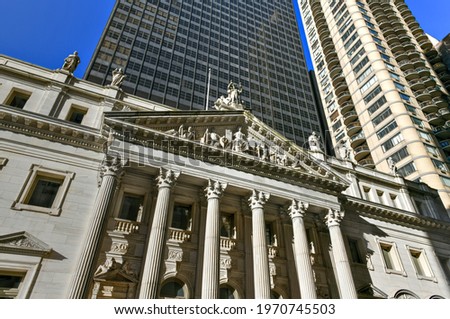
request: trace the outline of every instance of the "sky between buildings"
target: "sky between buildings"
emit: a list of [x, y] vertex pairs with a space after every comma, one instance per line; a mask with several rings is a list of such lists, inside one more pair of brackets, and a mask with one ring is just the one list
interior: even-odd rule
[[[0, 37], [0, 54], [8, 56], [51, 69], [61, 68], [64, 58], [74, 51], [78, 51], [81, 58], [81, 62], [76, 71], [74, 76], [82, 78], [102, 32], [116, 0], [16, 0], [10, 1], [4, 0], [1, 5], [3, 14], [0, 23], [1, 30]], [[440, 40], [450, 33], [450, 0], [406, 0], [407, 4], [425, 32]], [[307, 46], [305, 42], [303, 47], [307, 52]], [[296, 0], [293, 1], [297, 10]]]

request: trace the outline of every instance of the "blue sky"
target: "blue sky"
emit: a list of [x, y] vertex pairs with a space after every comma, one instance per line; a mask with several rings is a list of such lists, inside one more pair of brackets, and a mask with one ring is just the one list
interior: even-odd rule
[[[0, 54], [6, 55], [51, 69], [61, 68], [64, 58], [77, 49], [81, 58], [81, 63], [75, 73], [76, 77], [82, 77], [99, 39], [115, 1], [116, 0], [3, 0], [1, 4], [3, 14], [0, 23], [1, 30], [0, 37]], [[405, 0], [408, 5], [424, 30], [428, 33], [440, 40], [450, 32], [450, 0]]]

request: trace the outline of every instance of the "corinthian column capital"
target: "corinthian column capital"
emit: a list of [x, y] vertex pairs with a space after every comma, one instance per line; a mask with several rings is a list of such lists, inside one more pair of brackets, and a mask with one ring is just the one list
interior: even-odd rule
[[294, 199], [292, 199], [292, 203], [290, 207], [288, 209], [290, 217], [293, 219], [297, 217], [299, 217], [303, 218], [309, 206], [309, 203], [304, 202]]
[[261, 191], [252, 190], [254, 191], [249, 199], [250, 204], [249, 204], [252, 210], [256, 208], [262, 208], [270, 198], [270, 194], [269, 193], [265, 193]]
[[160, 168], [160, 173], [158, 177], [156, 178], [157, 184], [159, 189], [164, 188], [170, 188], [174, 185], [180, 174], [180, 172], [175, 172], [171, 170], [166, 170], [162, 168]]
[[339, 226], [344, 216], [344, 212], [342, 211], [330, 209], [324, 220], [326, 225], [329, 227], [334, 226]]
[[116, 177], [119, 181], [122, 176], [123, 176], [124, 172], [124, 164], [121, 160], [119, 156], [110, 156], [106, 155], [104, 159], [99, 168], [98, 181], [98, 186], [100, 186], [104, 176], [111, 176]]
[[222, 183], [218, 181], [213, 181], [210, 179], [209, 178], [208, 185], [205, 190], [206, 194], [206, 196], [208, 200], [214, 198], [220, 198], [225, 190], [228, 184], [226, 183]]

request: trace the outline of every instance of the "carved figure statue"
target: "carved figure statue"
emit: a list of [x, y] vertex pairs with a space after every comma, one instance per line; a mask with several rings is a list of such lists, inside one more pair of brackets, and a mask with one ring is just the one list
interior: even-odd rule
[[339, 153], [340, 158], [344, 160], [349, 160], [350, 158], [351, 149], [348, 147], [345, 141], [344, 141], [340, 143], [338, 151]]
[[209, 136], [210, 138], [209, 144], [212, 146], [217, 147], [220, 145], [220, 138], [221, 138], [219, 134], [218, 134], [213, 131], [212, 131]]
[[314, 130], [311, 135], [310, 135], [308, 139], [309, 147], [311, 151], [321, 151], [320, 144], [319, 138], [320, 140], [320, 138]]
[[239, 104], [239, 96], [242, 92], [242, 85], [240, 84], [239, 86], [236, 84], [231, 80], [230, 81], [227, 88], [228, 97], [230, 102], [230, 103], [234, 103]]
[[391, 156], [387, 160], [388, 165], [391, 173], [392, 175], [397, 176], [398, 174], [398, 170], [396, 164], [396, 163]]
[[121, 68], [117, 69], [116, 67], [116, 69], [112, 71], [112, 78], [111, 85], [113, 86], [120, 87], [126, 77], [126, 76]]
[[191, 126], [190, 125], [185, 133], [184, 133], [183, 137], [189, 140], [194, 140], [195, 138], [195, 132]]
[[69, 73], [73, 73], [76, 69], [80, 62], [80, 59], [76, 50], [73, 54], [71, 54], [65, 58], [64, 63], [62, 67], [62, 69], [71, 72]]
[[258, 156], [261, 160], [266, 161], [270, 160], [269, 159], [269, 150], [266, 144], [263, 143], [258, 146]]
[[233, 143], [233, 151], [242, 152], [245, 147], [246, 142], [245, 139], [245, 134], [241, 131], [242, 129], [243, 128], [239, 127], [237, 132], [233, 134], [234, 138]]
[[96, 271], [95, 270], [94, 276], [98, 276], [106, 273], [110, 271], [118, 269], [119, 264], [116, 262], [114, 258], [113, 258], [109, 260], [107, 259], [104, 264], [99, 266]]
[[209, 144], [210, 136], [209, 129], [207, 128], [204, 133], [201, 139], [200, 138], [200, 143], [207, 145]]
[[227, 87], [227, 97], [223, 96], [223, 95], [214, 103], [214, 107], [219, 110], [242, 110], [243, 108], [241, 100], [239, 98], [240, 94], [242, 93], [243, 89], [241, 84], [238, 85], [234, 83], [231, 79]]

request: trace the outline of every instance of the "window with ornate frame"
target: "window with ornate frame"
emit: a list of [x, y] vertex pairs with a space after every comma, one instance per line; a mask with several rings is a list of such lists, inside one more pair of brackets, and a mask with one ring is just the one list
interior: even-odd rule
[[57, 216], [61, 213], [63, 202], [68, 190], [71, 181], [75, 175], [73, 172], [63, 171], [46, 168], [39, 165], [32, 165], [27, 178], [20, 192], [18, 197], [12, 206], [12, 209], [21, 210], [27, 210], [44, 213]]

